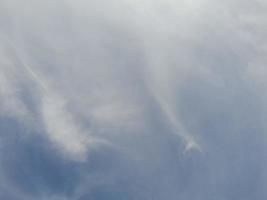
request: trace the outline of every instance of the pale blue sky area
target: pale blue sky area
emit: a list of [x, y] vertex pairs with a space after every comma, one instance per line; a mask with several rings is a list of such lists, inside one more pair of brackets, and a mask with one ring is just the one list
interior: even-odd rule
[[179, 0], [89, 0], [31, 0], [27, 1], [11, 0], [1, 0], [0, 5], [0, 200], [267, 200], [267, 80], [266, 56], [267, 50], [266, 25], [267, 2], [260, 0], [249, 1], [233, 0]]

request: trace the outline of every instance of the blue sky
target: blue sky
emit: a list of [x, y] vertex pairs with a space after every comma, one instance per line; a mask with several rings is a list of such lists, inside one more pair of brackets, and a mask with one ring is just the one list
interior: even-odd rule
[[236, 0], [176, 0], [58, 0], [36, 1], [1, 0], [0, 5], [0, 199], [9, 200], [190, 200], [267, 200], [267, 113], [267, 71], [266, 64], [267, 42], [266, 35], [267, 3], [263, 0], [246, 1]]

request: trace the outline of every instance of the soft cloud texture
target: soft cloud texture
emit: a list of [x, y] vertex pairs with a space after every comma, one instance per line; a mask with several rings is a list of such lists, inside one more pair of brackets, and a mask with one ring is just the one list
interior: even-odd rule
[[266, 56], [267, 44], [265, 27], [267, 6], [265, 1], [258, 0], [252, 1], [170, 0], [61, 0], [33, 1], [1, 0], [0, 6], [0, 199], [16, 200], [46, 199], [57, 200], [118, 200], [122, 199], [145, 200], [215, 200], [263, 200], [267, 198], [266, 188], [267, 184], [266, 157], [267, 149], [266, 104]]

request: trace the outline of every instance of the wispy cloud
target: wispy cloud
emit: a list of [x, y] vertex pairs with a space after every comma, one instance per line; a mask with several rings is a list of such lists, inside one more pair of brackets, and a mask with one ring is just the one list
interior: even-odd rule
[[[9, 153], [0, 153], [0, 195], [8, 195], [15, 199], [71, 199], [75, 200], [94, 199], [228, 199], [264, 199], [267, 195], [265, 191], [267, 174], [264, 168], [266, 164], [266, 108], [266, 33], [265, 26], [267, 6], [264, 1], [220, 1], [202, 0], [198, 1], [150, 0], [137, 1], [103, 0], [84, 1], [80, 0], [36, 1], [20, 2], [16, 0], [1, 0], [0, 7], [0, 143], [0, 149]], [[13, 196], [10, 191], [15, 191]]]

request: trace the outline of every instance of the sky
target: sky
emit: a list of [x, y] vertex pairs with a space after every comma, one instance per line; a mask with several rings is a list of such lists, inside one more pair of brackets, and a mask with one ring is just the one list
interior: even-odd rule
[[26, 0], [0, 0], [0, 200], [267, 200], [267, 194], [267, 36], [267, 2], [263, 0], [119, 0]]

